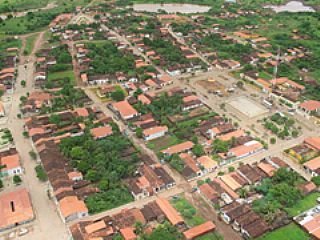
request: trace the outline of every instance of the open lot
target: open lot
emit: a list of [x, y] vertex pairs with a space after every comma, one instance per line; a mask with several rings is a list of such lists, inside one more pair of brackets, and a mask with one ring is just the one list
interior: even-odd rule
[[307, 233], [306, 233], [295, 224], [293, 223], [290, 224], [284, 227], [278, 229], [272, 232], [268, 233], [263, 236], [256, 239], [257, 240], [283, 240], [287, 239], [294, 240], [306, 240], [310, 239], [310, 238]]
[[245, 97], [239, 97], [235, 99], [228, 102], [228, 106], [229, 105], [244, 115], [249, 118], [254, 118], [262, 115], [268, 113], [268, 110], [263, 106], [257, 103], [255, 103], [247, 98]]

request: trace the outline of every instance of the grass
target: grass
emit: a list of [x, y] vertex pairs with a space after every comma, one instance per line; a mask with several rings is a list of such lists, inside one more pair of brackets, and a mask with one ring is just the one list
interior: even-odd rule
[[75, 79], [74, 73], [73, 70], [67, 70], [67, 71], [51, 73], [49, 73], [48, 80], [49, 81], [54, 81], [60, 79], [66, 78], [70, 78], [71, 82], [74, 83]]
[[296, 225], [295, 223], [292, 223], [284, 227], [278, 229], [272, 232], [266, 234], [256, 239], [257, 240], [283, 240], [287, 239], [294, 240], [309, 240], [310, 238], [310, 236]]
[[286, 209], [287, 213], [292, 217], [296, 216], [309, 209], [317, 205], [317, 198], [320, 197], [320, 193], [313, 193], [311, 194], [310, 194], [301, 200], [296, 204], [293, 207], [289, 208]]
[[38, 36], [38, 34], [34, 34], [30, 36], [26, 39], [26, 44], [25, 49], [23, 53], [25, 55], [30, 55], [34, 47], [35, 42]]
[[221, 235], [216, 232], [212, 232], [214, 233], [209, 233], [199, 237], [195, 238], [195, 240], [222, 240], [224, 239], [222, 235]]
[[185, 198], [181, 196], [179, 199], [176, 199], [172, 200], [173, 207], [179, 212], [184, 219], [187, 225], [191, 227], [193, 227], [201, 224], [207, 221], [201, 217], [197, 215], [197, 212], [194, 206], [189, 203]]
[[166, 136], [156, 139], [153, 140], [148, 142], [147, 144], [148, 148], [149, 148], [155, 151], [156, 152], [158, 152], [169, 147], [177, 144], [181, 142], [176, 136], [172, 135], [166, 135]]

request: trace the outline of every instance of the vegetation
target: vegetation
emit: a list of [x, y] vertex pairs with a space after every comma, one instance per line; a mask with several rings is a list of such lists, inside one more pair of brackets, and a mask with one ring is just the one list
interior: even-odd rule
[[268, 233], [256, 239], [259, 240], [280, 240], [287, 239], [289, 234], [290, 236], [290, 240], [306, 240], [310, 239], [309, 235], [294, 223], [291, 223], [291, 224]]
[[253, 201], [253, 209], [264, 217], [267, 222], [271, 223], [280, 213], [281, 215], [281, 210], [295, 206], [298, 202], [298, 201], [302, 199], [302, 195], [300, 191], [297, 187], [297, 185], [302, 183], [303, 181], [297, 173], [283, 168], [279, 168], [271, 179], [264, 179], [261, 184], [254, 189], [265, 196], [261, 199]]
[[21, 177], [18, 175], [14, 175], [13, 179], [13, 183], [16, 185], [19, 185], [22, 181]]
[[47, 181], [47, 175], [45, 171], [42, 166], [43, 165], [37, 165], [35, 168], [36, 173], [39, 180], [44, 182]]
[[138, 161], [137, 157], [135, 153], [131, 154], [129, 158], [125, 159], [122, 156], [123, 151], [133, 147], [130, 141], [122, 135], [120, 133], [117, 129], [114, 129], [114, 135], [108, 137], [96, 142], [88, 132], [82, 136], [64, 139], [61, 141], [60, 148], [62, 152], [69, 160], [71, 165], [79, 170], [84, 175], [84, 179], [88, 180], [95, 184], [100, 188], [101, 192], [92, 195], [87, 198], [86, 202], [90, 212], [94, 213], [113, 208], [131, 201], [134, 200], [122, 181], [122, 180], [133, 175], [136, 169], [135, 165]]
[[[275, 114], [271, 116], [269, 120], [265, 118], [264, 121], [264, 127], [269, 130], [280, 138], [283, 139], [290, 137], [297, 137], [299, 133], [297, 128], [295, 126], [295, 120], [284, 115], [279, 113], [275, 113]], [[274, 140], [270, 141], [273, 145], [275, 142]]]
[[311, 208], [317, 205], [317, 199], [318, 197], [319, 199], [320, 195], [319, 193], [312, 193], [310, 194], [299, 201], [291, 207], [285, 209], [286, 211], [289, 215], [290, 216], [294, 217]]
[[0, 178], [0, 188], [1, 190], [4, 186], [3, 182]]

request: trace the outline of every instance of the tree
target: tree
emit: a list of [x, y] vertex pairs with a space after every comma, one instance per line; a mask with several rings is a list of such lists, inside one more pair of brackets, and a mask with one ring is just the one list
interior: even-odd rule
[[180, 157], [178, 154], [174, 154], [170, 157], [169, 161], [170, 165], [176, 170], [181, 173], [183, 171], [184, 167], [184, 162]]
[[235, 170], [235, 168], [233, 166], [229, 166], [231, 167], [228, 167], [228, 171], [230, 172], [234, 172]]
[[22, 181], [21, 177], [18, 175], [14, 175], [13, 179], [13, 183], [17, 185], [21, 183]]
[[38, 159], [37, 158], [37, 154], [32, 150], [30, 151], [29, 152], [29, 156], [34, 160]]
[[272, 137], [270, 140], [270, 142], [271, 144], [275, 144], [276, 142], [276, 138]]
[[320, 186], [320, 176], [314, 176], [316, 177], [312, 177], [311, 181], [317, 186]]
[[36, 174], [39, 180], [45, 182], [43, 181], [47, 181], [47, 175], [42, 166], [41, 165], [37, 165], [35, 168]]
[[229, 147], [229, 146], [228, 142], [220, 140], [221, 139], [215, 139], [212, 144], [212, 149], [214, 153], [224, 153], [228, 151]]
[[125, 99], [125, 95], [123, 91], [124, 90], [118, 89], [117, 90], [111, 93], [111, 97], [113, 101], [118, 101], [116, 102], [123, 101]]
[[244, 85], [244, 82], [242, 81], [237, 81], [236, 86], [241, 89], [243, 89]]
[[136, 129], [136, 134], [138, 138], [142, 138], [143, 136], [143, 132], [142, 128], [137, 127], [139, 128]]
[[25, 80], [21, 80], [21, 86], [24, 87], [26, 86], [26, 81]]
[[205, 153], [202, 145], [198, 144], [194, 145], [194, 146], [192, 150], [193, 154], [197, 156], [198, 157], [202, 156]]
[[0, 178], [0, 189], [4, 187], [3, 182]]

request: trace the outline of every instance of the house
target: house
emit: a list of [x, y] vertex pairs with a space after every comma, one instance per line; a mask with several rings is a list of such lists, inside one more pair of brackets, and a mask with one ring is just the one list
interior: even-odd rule
[[93, 136], [95, 140], [104, 138], [113, 134], [113, 131], [111, 126], [110, 125], [106, 125], [108, 126], [105, 126], [94, 128], [90, 130], [91, 135]]
[[255, 140], [251, 140], [253, 141], [248, 142], [243, 145], [238, 146], [230, 149], [227, 155], [231, 157], [235, 157], [236, 159], [240, 159], [248, 156], [263, 150], [263, 145], [259, 142]]
[[243, 178], [247, 180], [249, 184], [255, 184], [259, 182], [264, 178], [266, 177], [266, 173], [265, 175], [258, 167], [249, 165], [250, 164], [242, 164], [237, 170], [237, 171]]
[[232, 203], [221, 208], [220, 214], [222, 218], [222, 220], [229, 224], [233, 223], [234, 220], [239, 217], [248, 213], [251, 209], [249, 205], [245, 204], [241, 204], [237, 202], [232, 202]]
[[310, 101], [306, 101], [300, 104], [299, 105], [297, 111], [299, 113], [307, 118], [310, 118], [312, 116], [320, 113], [320, 101], [312, 100], [308, 100]]
[[236, 138], [234, 139], [241, 137], [245, 135], [245, 134], [244, 130], [240, 129], [233, 131], [217, 137], [219, 139], [222, 141], [229, 141], [233, 138]]
[[137, 235], [135, 234], [134, 229], [133, 227], [129, 227], [121, 229], [120, 228], [120, 232], [121, 236], [125, 239], [123, 240], [135, 240], [137, 239]]
[[77, 219], [87, 216], [88, 216], [88, 210], [84, 202], [85, 201], [79, 200], [77, 196], [69, 196], [62, 198], [59, 202], [60, 210], [59, 212], [61, 216], [64, 223]]
[[196, 238], [208, 233], [214, 231], [216, 226], [215, 225], [212, 221], [208, 221], [204, 223], [190, 229], [184, 232], [183, 233], [183, 234], [186, 239], [187, 240], [191, 240], [196, 239]]
[[228, 187], [234, 191], [236, 191], [248, 184], [248, 181], [239, 174], [236, 172], [231, 172], [227, 174], [220, 177], [220, 178]]
[[320, 239], [320, 225], [319, 221], [320, 217], [319, 214], [319, 210], [320, 206], [318, 205], [306, 211], [295, 217], [294, 216], [294, 221], [298, 223], [301, 227], [313, 237], [313, 239]]
[[151, 104], [151, 100], [143, 94], [141, 94], [138, 96], [138, 100], [141, 101], [142, 104], [147, 105]]
[[205, 183], [201, 185], [200, 184], [199, 189], [200, 193], [208, 200], [213, 204], [218, 204], [219, 198], [220, 198], [220, 194], [208, 183]]
[[312, 149], [316, 151], [320, 151], [320, 137], [309, 137], [304, 140], [304, 144], [305, 144]]
[[183, 224], [184, 222], [183, 218], [180, 215], [174, 207], [172, 207], [172, 206], [168, 200], [164, 198], [158, 198], [156, 201], [156, 203], [161, 210], [164, 214], [171, 224], [175, 226]]
[[149, 141], [158, 138], [163, 137], [168, 131], [168, 127], [166, 126], [157, 126], [143, 130], [143, 137], [145, 141]]
[[184, 161], [184, 169], [183, 169], [181, 174], [189, 181], [194, 178], [199, 177], [203, 174], [202, 173], [201, 169], [197, 166], [197, 162], [194, 160], [192, 156], [187, 153], [182, 153], [178, 156]]
[[23, 173], [23, 171], [22, 167], [20, 163], [20, 158], [15, 148], [2, 152], [0, 152], [0, 166], [4, 166], [2, 167], [4, 168], [0, 169], [0, 173], [4, 175], [10, 175], [8, 176], [18, 175]]
[[17, 226], [23, 224], [27, 223], [31, 221], [35, 218], [32, 207], [32, 204], [30, 199], [29, 194], [25, 188], [24, 188], [10, 192], [2, 193], [0, 196], [0, 232]]
[[111, 107], [112, 105], [113, 110], [117, 112], [123, 120], [129, 120], [134, 118], [140, 115], [128, 102], [128, 101], [125, 100], [120, 102], [112, 103]]
[[304, 163], [303, 166], [304, 170], [309, 174], [310, 174], [314, 177], [315, 176], [319, 176], [320, 174], [320, 157], [317, 157]]
[[187, 96], [183, 98], [182, 110], [184, 111], [188, 111], [199, 107], [203, 105], [202, 101], [196, 96], [194, 95], [189, 95], [191, 96]]
[[186, 142], [181, 143], [170, 147], [166, 149], [161, 151], [163, 154], [171, 156], [169, 155], [171, 155], [180, 153], [188, 151], [192, 149], [194, 145], [194, 143], [190, 141], [186, 141]]
[[213, 172], [218, 166], [218, 163], [211, 158], [212, 157], [206, 156], [202, 156], [198, 158], [197, 157], [197, 161], [199, 165], [200, 165], [203, 172], [205, 174]]
[[245, 239], [254, 239], [262, 235], [268, 231], [270, 229], [266, 222], [262, 219], [260, 217], [260, 219], [251, 223], [252, 224], [244, 225], [241, 230], [241, 231]]

